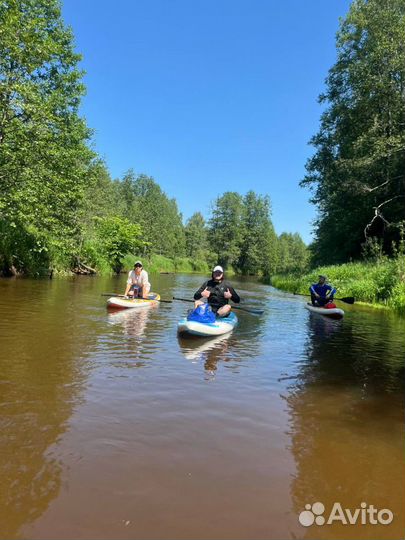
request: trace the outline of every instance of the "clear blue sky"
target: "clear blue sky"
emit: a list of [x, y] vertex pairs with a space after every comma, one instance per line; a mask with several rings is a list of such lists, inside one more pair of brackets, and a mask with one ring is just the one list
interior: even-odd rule
[[349, 0], [288, 0], [281, 2], [273, 0], [117, 0], [63, 0], [63, 17], [74, 30], [77, 51], [83, 54], [87, 93], [81, 111], [94, 131], [95, 148], [105, 160], [113, 177], [121, 177], [128, 168], [154, 177], [168, 195], [176, 198], [185, 219], [198, 210], [208, 216], [212, 200], [225, 191], [232, 190], [244, 193], [250, 189], [271, 196], [276, 233], [299, 231], [306, 242], [310, 241], [315, 209], [308, 201], [309, 193], [297, 185], [304, 174], [304, 164], [312, 151], [307, 142], [318, 129], [321, 110], [316, 98], [323, 89], [327, 71], [335, 61], [335, 35], [338, 28], [338, 19], [347, 13]]

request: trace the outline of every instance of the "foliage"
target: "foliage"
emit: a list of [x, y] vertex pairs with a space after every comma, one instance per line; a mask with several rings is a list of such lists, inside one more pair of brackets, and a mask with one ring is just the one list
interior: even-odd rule
[[405, 255], [400, 255], [394, 259], [383, 258], [378, 262], [366, 262], [348, 263], [340, 265], [319, 267], [304, 275], [291, 274], [275, 275], [271, 277], [271, 284], [278, 288], [294, 293], [307, 294], [310, 284], [316, 282], [319, 274], [326, 274], [330, 283], [338, 289], [338, 297], [353, 296], [359, 301], [389, 306], [399, 311], [405, 312]]
[[243, 233], [241, 224], [243, 215], [243, 198], [239, 193], [233, 192], [227, 192], [217, 198], [214, 204], [211, 217], [209, 221], [209, 236], [213, 252], [216, 254], [217, 263], [226, 268], [237, 264], [243, 244]]
[[0, 4], [0, 183], [0, 273], [4, 275], [17, 271], [30, 274], [47, 273], [49, 269], [62, 270], [90, 266], [100, 271], [120, 271], [131, 260], [134, 252], [158, 271], [183, 271], [208, 273], [217, 262], [241, 274], [272, 274], [277, 267], [279, 244], [271, 221], [270, 198], [250, 191], [245, 196], [229, 191], [216, 199], [208, 225], [199, 211], [184, 224], [175, 199], [169, 197], [152, 177], [128, 171], [122, 179], [112, 180], [105, 164], [89, 147], [90, 131], [78, 113], [81, 98], [84, 93], [83, 74], [79, 68], [80, 56], [75, 52], [71, 30], [63, 24], [59, 0], [9, 0]]
[[209, 236], [212, 248], [216, 256], [216, 261], [227, 269], [231, 267], [237, 272], [242, 274], [263, 275], [269, 275], [276, 270], [278, 257], [278, 242], [271, 219], [270, 198], [250, 191], [243, 197], [235, 192], [227, 192], [216, 199], [209, 222]]
[[133, 172], [129, 171], [124, 178], [124, 183], [121, 187], [124, 191], [124, 197], [126, 197], [127, 212], [126, 217], [141, 225], [145, 239], [152, 247], [153, 252], [172, 257], [185, 255], [185, 237], [181, 214], [179, 212], [175, 199], [169, 199], [154, 179], [145, 175], [134, 176]]
[[340, 262], [361, 256], [362, 243], [376, 237], [387, 253], [392, 253], [392, 242], [398, 242], [400, 225], [405, 219], [405, 164], [403, 158], [405, 146], [405, 108], [404, 91], [405, 69], [405, 5], [403, 0], [355, 0], [341, 26], [337, 36], [337, 62], [328, 73], [326, 91], [319, 100], [328, 105], [322, 116], [320, 130], [311, 140], [316, 152], [307, 164], [307, 174], [300, 184], [313, 188], [312, 202], [317, 205], [316, 238], [312, 248], [313, 262]]
[[[48, 264], [53, 259], [67, 261], [75, 250], [78, 230], [77, 212], [80, 206], [87, 179], [87, 173], [93, 154], [86, 144], [90, 133], [84, 122], [78, 115], [78, 108], [84, 89], [81, 81], [82, 73], [77, 66], [81, 57], [74, 52], [71, 31], [64, 26], [60, 16], [60, 6], [57, 0], [11, 0], [0, 4], [0, 117], [0, 219], [6, 237], [2, 243], [2, 264], [11, 264], [22, 270], [31, 269], [38, 264]], [[14, 231], [25, 247], [24, 253], [16, 253]]]
[[140, 250], [145, 244], [141, 239], [142, 235], [141, 229], [139, 225], [131, 223], [125, 218], [115, 216], [102, 219], [99, 221], [97, 229], [99, 240], [100, 251], [104, 254], [111, 267], [115, 273], [120, 273], [123, 267], [123, 259], [127, 254], [136, 250]]
[[[210, 269], [205, 261], [201, 261], [190, 258], [185, 258], [171, 259], [159, 254], [153, 254], [142, 260], [146, 270], [151, 273], [173, 273], [177, 272], [198, 273], [208, 273]], [[124, 259], [123, 264], [123, 269], [129, 271], [133, 266], [135, 261], [141, 257], [128, 254]]]
[[243, 234], [243, 245], [237, 263], [238, 270], [243, 274], [247, 274], [256, 275], [260, 273], [267, 275], [275, 271], [277, 262], [277, 238], [270, 217], [270, 197], [258, 195], [250, 190], [243, 199], [244, 208], [241, 226]]
[[278, 253], [277, 272], [288, 273], [301, 273], [307, 271], [309, 264], [309, 252], [307, 247], [298, 233], [290, 234], [292, 233], [282, 233], [278, 239]]
[[187, 256], [199, 258], [205, 258], [205, 255], [208, 250], [208, 244], [207, 231], [204, 216], [199, 212], [195, 212], [187, 221], [185, 227], [186, 251]]

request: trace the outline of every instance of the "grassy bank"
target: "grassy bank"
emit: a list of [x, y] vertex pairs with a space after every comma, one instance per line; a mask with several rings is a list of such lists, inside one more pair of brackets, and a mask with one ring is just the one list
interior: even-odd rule
[[316, 282], [319, 274], [327, 275], [329, 282], [338, 289], [337, 297], [353, 296], [359, 301], [374, 305], [385, 306], [405, 314], [405, 255], [394, 259], [382, 259], [376, 262], [365, 262], [349, 263], [340, 265], [319, 267], [304, 275], [275, 275], [271, 277], [270, 283], [277, 288], [294, 293], [309, 294], [308, 290], [311, 283]]
[[134, 262], [139, 259], [142, 261], [146, 270], [151, 273], [156, 273], [165, 272], [174, 273], [178, 272], [185, 273], [209, 273], [210, 270], [207, 262], [184, 257], [180, 258], [168, 258], [162, 255], [153, 254], [149, 257], [136, 257], [132, 255], [127, 255], [124, 260], [124, 271], [128, 271], [133, 268]]

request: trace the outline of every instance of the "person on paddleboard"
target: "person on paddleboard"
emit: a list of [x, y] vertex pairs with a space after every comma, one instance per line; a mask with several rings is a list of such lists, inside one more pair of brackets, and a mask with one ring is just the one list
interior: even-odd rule
[[336, 293], [336, 289], [330, 285], [326, 283], [327, 279], [326, 275], [319, 275], [318, 283], [311, 285], [309, 289], [311, 296], [311, 301], [313, 306], [323, 307], [333, 301], [334, 294]]
[[151, 286], [148, 279], [148, 274], [143, 268], [142, 261], [136, 261], [133, 270], [130, 271], [128, 275], [127, 285], [125, 291], [124, 296], [129, 296], [135, 298], [147, 298], [150, 291]]
[[229, 299], [236, 303], [240, 303], [240, 298], [239, 296], [229, 282], [224, 279], [224, 272], [222, 266], [215, 266], [212, 272], [211, 279], [203, 283], [194, 295], [195, 304], [195, 308], [203, 304], [207, 301], [213, 311], [217, 316], [222, 317], [228, 316], [231, 310], [231, 306], [229, 304]]

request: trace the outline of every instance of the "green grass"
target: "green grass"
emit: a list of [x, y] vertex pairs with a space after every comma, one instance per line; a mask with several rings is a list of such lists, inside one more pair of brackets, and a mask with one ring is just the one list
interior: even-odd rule
[[270, 283], [277, 288], [291, 292], [303, 294], [309, 294], [309, 287], [311, 283], [317, 282], [319, 274], [325, 274], [332, 285], [338, 289], [337, 297], [354, 296], [357, 301], [364, 302], [369, 304], [388, 307], [405, 314], [405, 256], [402, 255], [395, 259], [384, 258], [376, 262], [360, 262], [331, 266], [319, 267], [304, 275], [275, 275], [271, 277]]
[[147, 271], [151, 273], [169, 272], [172, 273], [209, 273], [210, 271], [207, 262], [184, 257], [172, 259], [159, 254], [152, 254], [151, 256], [147, 257], [128, 255], [124, 258], [124, 271], [129, 271], [133, 266], [134, 262], [138, 259], [142, 261]]

